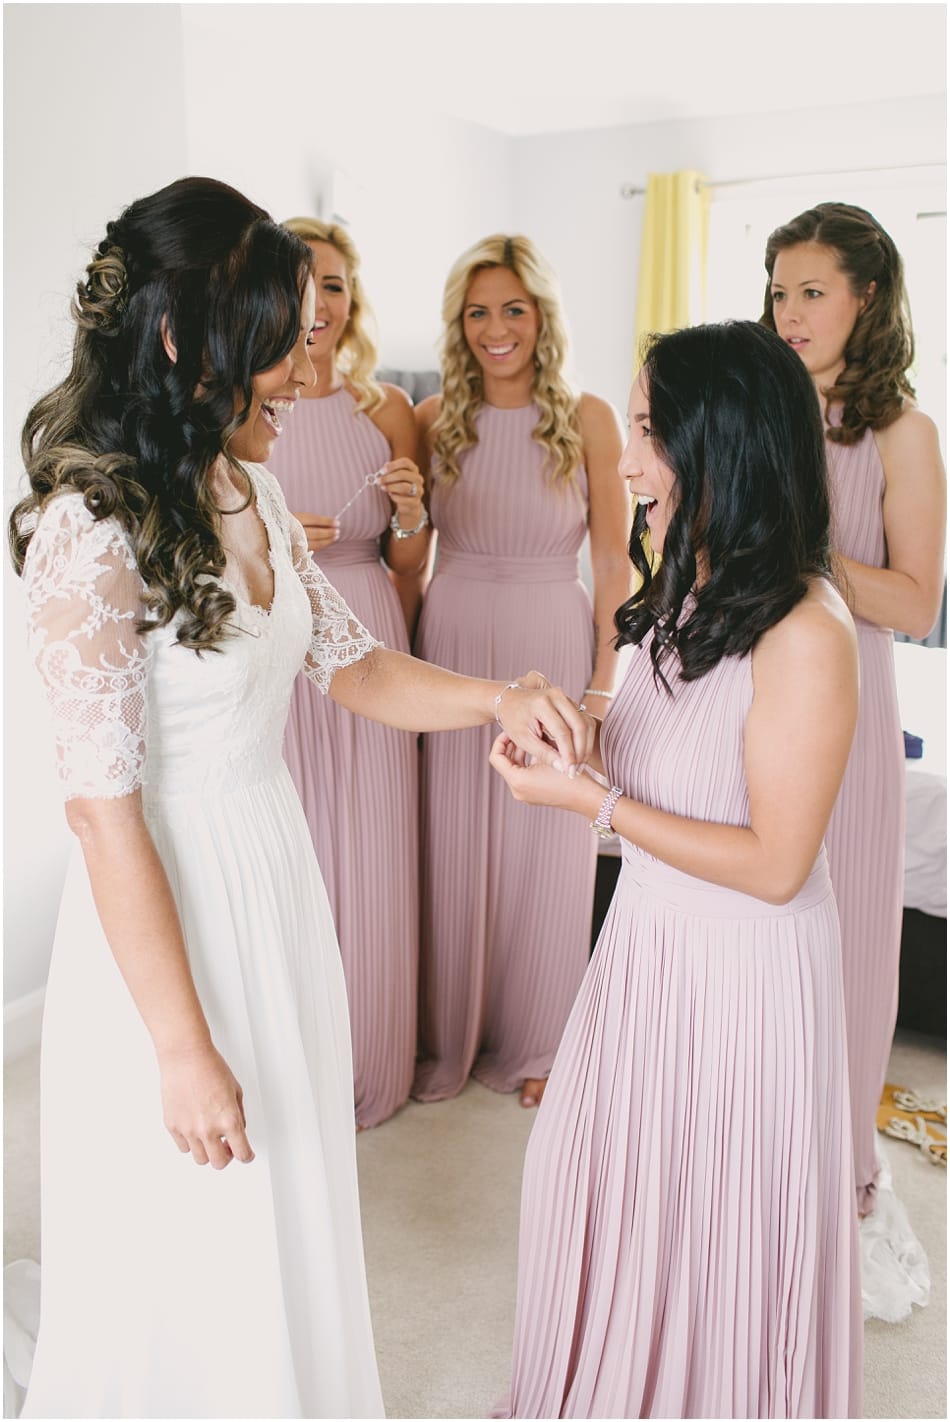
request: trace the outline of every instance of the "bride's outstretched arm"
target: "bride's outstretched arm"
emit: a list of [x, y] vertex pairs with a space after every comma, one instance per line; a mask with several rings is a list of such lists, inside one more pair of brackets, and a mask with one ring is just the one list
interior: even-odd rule
[[529, 673], [509, 683], [462, 676], [380, 645], [354, 615], [311, 557], [298, 521], [290, 519], [289, 530], [293, 563], [309, 598], [312, 618], [311, 641], [303, 668], [307, 677], [342, 706], [368, 718], [408, 731], [435, 731], [461, 729], [492, 723], [497, 719], [519, 748], [548, 764], [558, 764], [567, 771], [586, 762], [594, 749], [594, 717], [579, 711], [573, 702], [538, 673]]
[[496, 719], [520, 748], [549, 764], [558, 761], [565, 769], [585, 763], [593, 752], [595, 727], [593, 718], [581, 712], [564, 692], [550, 686], [538, 671], [519, 676], [517, 685], [463, 676], [387, 648], [377, 647], [366, 656], [335, 673], [329, 691], [334, 700], [353, 712], [411, 732], [453, 730], [493, 723]]

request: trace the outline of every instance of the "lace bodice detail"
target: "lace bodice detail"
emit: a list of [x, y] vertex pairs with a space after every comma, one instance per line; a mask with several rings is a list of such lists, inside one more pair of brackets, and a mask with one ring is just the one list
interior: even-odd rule
[[304, 531], [288, 512], [277, 482], [260, 466], [250, 466], [259, 511], [268, 535], [275, 587], [273, 604], [267, 611], [239, 598], [228, 633], [215, 651], [199, 654], [176, 643], [177, 621], [142, 636], [135, 628], [145, 615], [144, 588], [127, 535], [115, 518], [95, 520], [77, 491], [60, 494], [43, 510], [24, 565], [30, 647], [51, 704], [60, 776], [68, 797], [112, 798], [143, 788], [147, 799], [169, 795], [220, 793], [271, 774], [280, 762], [283, 731], [294, 678], [300, 669], [325, 693], [337, 672], [380, 646], [333, 589], [308, 552]]

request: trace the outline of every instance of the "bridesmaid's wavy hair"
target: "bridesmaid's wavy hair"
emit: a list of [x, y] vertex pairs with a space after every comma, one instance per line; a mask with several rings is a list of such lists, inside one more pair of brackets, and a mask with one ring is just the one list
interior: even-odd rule
[[439, 478], [451, 485], [461, 476], [459, 456], [478, 442], [474, 419], [484, 398], [482, 371], [465, 338], [463, 316], [468, 289], [477, 272], [501, 266], [513, 272], [538, 307], [539, 329], [535, 350], [532, 395], [540, 413], [531, 437], [547, 451], [550, 473], [554, 483], [570, 483], [583, 459], [577, 396], [565, 374], [569, 343], [558, 281], [553, 269], [528, 237], [495, 235], [485, 238], [463, 253], [449, 272], [443, 297], [442, 398], [440, 413], [433, 426], [433, 450], [440, 462]]
[[[642, 372], [648, 394], [650, 436], [657, 454], [674, 474], [673, 508], [659, 561], [644, 549], [645, 508], [637, 508], [629, 553], [643, 583], [616, 614], [617, 645], [640, 644], [650, 633], [654, 678], [670, 690], [663, 666], [675, 659], [683, 681], [698, 680], [726, 657], [744, 655], [803, 598], [811, 578], [830, 575], [830, 506], [821, 415], [816, 392], [802, 361], [782, 340], [753, 321], [692, 327], [649, 339]], [[697, 586], [698, 565], [705, 579]]]
[[[49, 499], [66, 489], [78, 490], [96, 520], [114, 515], [126, 530], [146, 589], [143, 631], [167, 625], [181, 611], [178, 641], [187, 648], [210, 649], [223, 638], [236, 601], [218, 581], [226, 564], [219, 533], [220, 517], [208, 485], [211, 467], [222, 454], [237, 471], [245, 473], [227, 451], [228, 441], [249, 416], [253, 376], [283, 361], [299, 337], [302, 294], [311, 271], [311, 250], [233, 188], [211, 179], [190, 176], [132, 203], [105, 231], [71, 307], [76, 326], [71, 368], [65, 379], [31, 408], [22, 433], [22, 453], [31, 489], [10, 514], [9, 531], [13, 563], [20, 573], [37, 518]], [[175, 344], [175, 361], [165, 352], [163, 329]]]
[[305, 216], [285, 221], [284, 226], [306, 242], [320, 241], [333, 245], [345, 262], [351, 304], [348, 319], [336, 351], [338, 365], [356, 391], [358, 396], [356, 410], [372, 414], [385, 403], [385, 394], [379, 383], [372, 378], [378, 358], [374, 315], [363, 286], [360, 274], [360, 257], [352, 238], [341, 226]]
[[884, 429], [901, 415], [905, 397], [914, 400], [915, 392], [906, 375], [914, 357], [914, 343], [901, 258], [891, 237], [868, 211], [850, 204], [827, 202], [806, 211], [772, 232], [766, 244], [765, 265], [768, 274], [762, 323], [775, 331], [771, 283], [778, 252], [810, 241], [832, 250], [856, 297], [864, 297], [871, 282], [877, 284], [864, 310], [859, 314], [844, 350], [845, 367], [835, 383], [823, 391], [829, 406], [841, 405], [841, 424], [828, 424], [827, 439], [846, 446], [858, 442], [866, 430]]

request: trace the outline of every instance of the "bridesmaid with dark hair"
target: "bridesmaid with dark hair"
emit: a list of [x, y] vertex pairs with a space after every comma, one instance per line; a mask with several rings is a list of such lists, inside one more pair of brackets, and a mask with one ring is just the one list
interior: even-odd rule
[[907, 376], [914, 350], [901, 259], [891, 238], [867, 210], [841, 203], [823, 203], [771, 233], [764, 256], [768, 278], [762, 319], [800, 356], [815, 385], [823, 413], [832, 502], [836, 575], [856, 621], [861, 671], [860, 711], [854, 746], [826, 839], [841, 921], [858, 1214], [873, 1211], [877, 1183], [876, 1120], [896, 1020], [903, 899], [904, 815], [904, 752], [893, 656], [893, 630], [925, 638], [938, 616], [944, 584], [946, 485], [935, 426], [913, 403], [914, 393]]
[[[821, 422], [813, 387], [801, 365], [772, 333], [748, 322], [682, 330], [656, 339], [629, 399], [629, 435], [619, 470], [639, 508], [629, 550], [643, 584], [616, 615], [620, 642], [632, 648], [628, 671], [602, 724], [594, 764], [612, 788], [528, 762], [505, 735], [495, 740], [491, 760], [517, 800], [573, 812], [579, 824], [621, 836], [623, 862], [614, 898], [560, 1047], [526, 1152], [512, 1380], [501, 1416], [522, 1418], [859, 1417], [862, 1329], [854, 1212], [839, 929], [822, 839], [846, 764], [857, 712], [857, 661], [853, 623], [830, 578], [829, 512]], [[659, 564], [640, 545], [646, 529]]]

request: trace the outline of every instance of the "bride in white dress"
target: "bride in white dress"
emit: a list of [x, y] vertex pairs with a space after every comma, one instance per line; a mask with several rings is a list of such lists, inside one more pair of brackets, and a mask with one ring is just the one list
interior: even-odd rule
[[503, 722], [525, 749], [573, 763], [589, 753], [589, 721], [534, 673], [525, 688], [463, 678], [382, 648], [354, 618], [309, 557], [305, 536], [264, 467], [284, 410], [314, 378], [306, 347], [314, 315], [309, 249], [233, 190], [207, 179], [186, 179], [132, 205], [110, 228], [79, 289], [73, 371], [27, 418], [31, 492], [12, 514], [13, 555], [25, 578], [32, 648], [52, 705], [68, 819], [78, 838], [62, 901], [47, 992], [42, 1051], [42, 1291], [38, 1340], [23, 1415], [37, 1417], [382, 1417], [365, 1281], [355, 1163], [352, 1069], [343, 975], [328, 903], [302, 810], [280, 754], [285, 716], [298, 669], [347, 708], [413, 731]]

